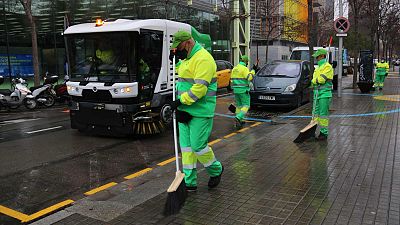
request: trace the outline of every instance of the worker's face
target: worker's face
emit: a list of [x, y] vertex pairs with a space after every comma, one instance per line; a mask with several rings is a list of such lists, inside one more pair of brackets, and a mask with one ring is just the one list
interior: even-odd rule
[[316, 60], [317, 58], [317, 61], [321, 61], [320, 60], [325, 58], [325, 55], [321, 55], [317, 56]]
[[188, 52], [188, 41], [184, 41], [180, 43], [177, 47], [176, 56], [177, 58], [182, 60], [187, 58]]
[[184, 41], [182, 42], [178, 45], [177, 50], [180, 51], [187, 50], [187, 42], [189, 41]]

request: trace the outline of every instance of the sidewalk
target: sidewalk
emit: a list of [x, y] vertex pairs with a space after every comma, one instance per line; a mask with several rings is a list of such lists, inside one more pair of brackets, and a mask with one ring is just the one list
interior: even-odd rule
[[308, 141], [302, 144], [292, 143], [298, 133], [310, 120], [303, 115], [309, 115], [310, 105], [290, 116], [275, 118], [276, 125], [266, 122], [243, 130], [214, 144], [213, 148], [225, 167], [221, 184], [217, 189], [209, 191], [206, 186], [208, 178], [204, 170], [199, 170], [199, 188], [197, 193], [190, 193], [185, 205], [178, 215], [165, 218], [162, 213], [167, 194], [166, 190], [173, 177], [173, 165], [169, 165], [159, 170], [154, 170], [135, 181], [128, 181], [78, 202], [75, 205], [32, 224], [49, 224], [52, 220], [56, 225], [101, 224], [115, 225], [132, 224], [257, 224], [382, 224], [400, 225], [400, 76], [396, 73], [391, 73], [387, 78], [384, 90], [365, 95], [356, 90], [345, 89], [341, 100], [335, 96], [331, 107], [330, 134], [328, 142]]

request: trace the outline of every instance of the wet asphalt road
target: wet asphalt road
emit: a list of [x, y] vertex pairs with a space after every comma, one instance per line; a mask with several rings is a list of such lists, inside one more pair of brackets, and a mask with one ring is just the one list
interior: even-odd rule
[[[171, 130], [159, 135], [131, 138], [117, 138], [92, 136], [84, 134], [70, 128], [69, 114], [62, 105], [51, 109], [38, 109], [32, 112], [24, 111], [8, 112], [0, 112], [0, 204], [26, 214], [31, 214], [64, 200], [69, 199], [77, 200], [85, 196], [82, 193], [112, 181], [122, 181], [123, 177], [147, 167], [154, 165], [173, 156], [173, 139]], [[209, 141], [220, 138], [235, 131], [232, 118], [216, 116], [214, 122], [214, 129]], [[230, 115], [226, 107], [233, 101], [233, 95], [218, 98], [217, 113]], [[267, 119], [282, 112], [281, 110], [270, 112], [263, 109], [249, 111], [249, 117], [253, 117]], [[18, 223], [6, 216], [0, 214], [0, 222], [7, 224]]]

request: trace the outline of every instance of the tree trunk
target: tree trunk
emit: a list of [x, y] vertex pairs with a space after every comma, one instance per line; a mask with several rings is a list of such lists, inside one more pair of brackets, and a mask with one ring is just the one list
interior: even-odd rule
[[39, 67], [38, 53], [37, 38], [36, 27], [34, 19], [32, 14], [31, 7], [31, 0], [20, 0], [20, 2], [23, 6], [26, 15], [30, 24], [31, 28], [32, 51], [32, 55], [34, 74], [34, 85], [37, 86], [40, 84]]
[[37, 39], [36, 26], [32, 17], [31, 25], [32, 47], [32, 55], [34, 71], [34, 85], [36, 86], [40, 85], [40, 78], [39, 69], [38, 50]]
[[313, 46], [314, 48], [313, 42], [313, 38], [311, 29], [313, 26], [313, 5], [312, 7], [313, 0], [307, 0], [308, 8], [308, 41], [309, 53], [310, 71], [312, 76], [314, 72], [314, 58], [312, 57], [313, 51]]
[[268, 56], [269, 46], [269, 42], [267, 38], [266, 48], [265, 55], [266, 53], [265, 60], [266, 60], [265, 64], [269, 63], [268, 62]]
[[[354, 56], [354, 60], [353, 77], [353, 89], [356, 89], [357, 87], [358, 69], [358, 58], [360, 49], [359, 48], [359, 44], [357, 40], [355, 43], [356, 54]], [[355, 15], [354, 18], [354, 28], [356, 37], [359, 37], [358, 30], [358, 15]]]

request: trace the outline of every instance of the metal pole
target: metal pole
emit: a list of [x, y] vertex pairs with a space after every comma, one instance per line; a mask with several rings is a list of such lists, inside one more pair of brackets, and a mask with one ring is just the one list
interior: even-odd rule
[[5, 5], [5, 0], [3, 0], [3, 6], [4, 22], [5, 26], [6, 40], [6, 48], [8, 63], [8, 68], [10, 84], [10, 85], [12, 89], [12, 80], [11, 69], [11, 65], [9, 49], [9, 42], [8, 29], [6, 16]]
[[[339, 37], [339, 60], [338, 64], [339, 68], [338, 75], [338, 97], [341, 98], [342, 96], [342, 80], [343, 62], [343, 51], [342, 53], [343, 45], [343, 37]], [[342, 0], [339, 0], [339, 16], [342, 17], [343, 15], [343, 7]]]

